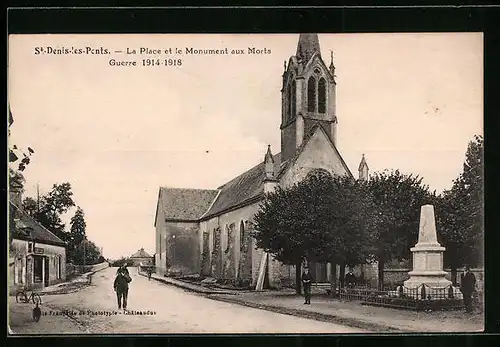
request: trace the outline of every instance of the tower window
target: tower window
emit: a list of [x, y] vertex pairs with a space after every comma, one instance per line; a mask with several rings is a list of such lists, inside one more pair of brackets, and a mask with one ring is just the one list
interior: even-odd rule
[[316, 82], [315, 78], [311, 76], [308, 81], [307, 87], [308, 93], [308, 112], [314, 112], [316, 108]]
[[290, 106], [291, 112], [291, 117], [294, 118], [296, 117], [296, 84], [295, 79], [292, 83], [291, 92], [291, 108]]
[[325, 113], [326, 111], [326, 82], [324, 78], [319, 79], [318, 88], [318, 112], [321, 113]]

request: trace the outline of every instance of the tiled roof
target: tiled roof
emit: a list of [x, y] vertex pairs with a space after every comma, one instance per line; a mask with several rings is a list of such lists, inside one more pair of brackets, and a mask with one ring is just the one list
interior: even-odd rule
[[131, 258], [150, 258], [151, 256], [142, 248], [139, 250], [130, 257]]
[[189, 189], [161, 187], [159, 197], [160, 202], [163, 206], [164, 216], [165, 219], [178, 220], [189, 220], [196, 221], [207, 211], [217, 195], [218, 190]]
[[[64, 247], [67, 244], [39, 223], [26, 213], [22, 211], [14, 204], [10, 202], [11, 207], [15, 208], [15, 220], [19, 219], [17, 222], [15, 221], [16, 225], [14, 238], [27, 239], [31, 238], [37, 242], [52, 244], [62, 246]], [[20, 228], [30, 228], [31, 236], [25, 232]]]
[[[208, 212], [203, 217], [207, 217], [216, 215], [230, 208], [238, 205], [250, 199], [255, 198], [262, 194], [263, 194], [263, 181], [265, 177], [265, 166], [264, 162], [262, 162], [220, 187], [220, 193], [217, 199]], [[273, 156], [276, 174], [280, 171], [281, 152]]]

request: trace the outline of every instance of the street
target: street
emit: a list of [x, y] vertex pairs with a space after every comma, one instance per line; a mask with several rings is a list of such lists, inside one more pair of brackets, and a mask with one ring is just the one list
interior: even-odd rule
[[[365, 331], [345, 326], [281, 314], [218, 301], [152, 280], [138, 274], [136, 268], [129, 268], [132, 279], [129, 291], [128, 310], [130, 314], [125, 314], [122, 310], [118, 310], [116, 296], [112, 286], [117, 268], [108, 268], [93, 275], [92, 285], [74, 293], [43, 296], [42, 316], [38, 325], [60, 325], [55, 321], [64, 318], [70, 321], [70, 318], [62, 316], [62, 312], [74, 314], [72, 320], [78, 323], [82, 333], [228, 333], [353, 333]], [[22, 327], [13, 327], [15, 332], [23, 333]], [[30, 331], [36, 328], [35, 324]]]

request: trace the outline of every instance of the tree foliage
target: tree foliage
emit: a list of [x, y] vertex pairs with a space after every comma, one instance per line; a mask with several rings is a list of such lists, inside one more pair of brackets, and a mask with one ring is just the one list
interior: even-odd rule
[[86, 238], [86, 225], [84, 211], [78, 206], [74, 215], [71, 219], [70, 224], [70, 232], [68, 236], [67, 245], [67, 256], [71, 261], [75, 262], [74, 256], [77, 248]]
[[29, 197], [25, 198], [23, 202], [23, 209], [46, 228], [64, 241], [69, 241], [69, 235], [65, 230], [65, 226], [60, 217], [72, 207], [76, 205], [73, 200], [73, 193], [71, 190], [71, 184], [67, 182], [66, 183], [54, 184], [50, 191], [36, 200]]
[[483, 175], [483, 160], [484, 142], [482, 136], [475, 136], [473, 140], [469, 142], [461, 174], [454, 180], [452, 188], [446, 191], [436, 200], [437, 210], [437, 219], [440, 241], [446, 248], [444, 259], [445, 265], [454, 269], [467, 264], [473, 266], [481, 265], [483, 261], [483, 200], [484, 196]]
[[423, 178], [417, 175], [401, 173], [399, 170], [394, 170], [373, 174], [367, 184], [376, 207], [376, 212], [378, 215], [376, 226], [374, 233], [376, 253], [377, 260], [385, 262], [394, 259], [400, 260], [407, 259], [410, 255], [409, 248], [416, 244], [418, 236], [420, 211], [421, 206], [432, 202], [435, 194], [430, 192], [428, 187], [422, 183]]
[[[370, 257], [372, 243], [370, 231], [373, 227], [375, 220], [372, 216], [371, 212], [374, 207], [367, 190], [367, 186], [346, 176], [313, 175], [308, 178], [286, 189], [279, 187], [273, 192], [269, 193], [254, 218], [256, 232], [253, 233], [257, 246], [274, 255], [276, 259], [286, 264], [295, 265], [297, 271], [300, 271], [300, 265], [303, 259], [326, 262], [327, 261], [350, 264], [363, 263]], [[300, 274], [296, 273], [297, 281]], [[298, 293], [301, 287], [297, 287]]]
[[94, 242], [84, 239], [75, 249], [73, 259], [74, 263], [80, 265], [92, 265], [100, 263], [101, 257], [100, 251]]

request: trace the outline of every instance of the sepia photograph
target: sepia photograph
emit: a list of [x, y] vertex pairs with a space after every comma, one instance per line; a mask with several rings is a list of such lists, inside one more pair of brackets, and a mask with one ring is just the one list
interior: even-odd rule
[[13, 34], [8, 36], [8, 217], [7, 320], [9, 336], [70, 334], [337, 334], [477, 332], [484, 331], [483, 33], [300, 33], [290, 34]]

